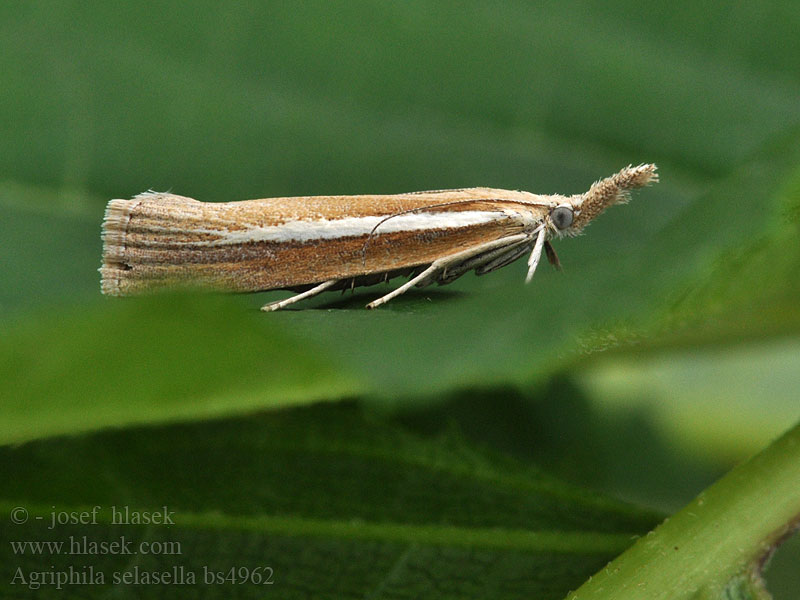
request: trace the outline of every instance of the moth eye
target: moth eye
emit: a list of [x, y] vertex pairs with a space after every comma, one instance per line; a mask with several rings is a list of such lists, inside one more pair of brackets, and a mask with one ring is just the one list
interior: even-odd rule
[[558, 206], [551, 212], [551, 220], [558, 229], [562, 230], [567, 228], [573, 223], [573, 212], [571, 208], [566, 206]]

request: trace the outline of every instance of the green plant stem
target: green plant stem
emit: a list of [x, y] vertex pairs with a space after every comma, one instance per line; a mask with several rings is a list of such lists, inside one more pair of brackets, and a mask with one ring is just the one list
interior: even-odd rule
[[796, 426], [754, 457], [736, 468], [616, 559], [577, 590], [568, 595], [568, 600], [605, 599], [624, 600], [645, 598], [649, 600], [695, 598], [719, 598], [727, 587], [743, 576], [758, 576], [761, 567], [777, 546], [797, 527], [800, 516], [800, 422]]

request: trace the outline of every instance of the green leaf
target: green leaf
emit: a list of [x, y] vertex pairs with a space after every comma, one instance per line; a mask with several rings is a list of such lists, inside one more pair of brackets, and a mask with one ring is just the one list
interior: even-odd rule
[[[800, 309], [795, 301], [800, 291], [800, 195], [800, 129], [795, 129], [777, 140], [752, 160], [740, 167], [698, 204], [698, 209], [687, 213], [664, 232], [658, 242], [671, 238], [673, 247], [657, 243], [660, 251], [675, 250], [670, 254], [675, 260], [696, 262], [697, 275], [672, 297], [668, 312], [652, 341], [661, 346], [762, 338], [772, 335], [783, 335], [800, 330]], [[714, 226], [714, 232], [694, 239], [691, 247], [674, 248], [682, 233], [700, 230], [700, 226]]]
[[[565, 273], [539, 272], [534, 285], [524, 286], [521, 264], [483, 278], [467, 277], [448, 288], [418, 291], [369, 316], [357, 308], [386, 289], [380, 286], [341, 302], [328, 295], [309, 306], [340, 308], [263, 316], [299, 345], [310, 343], [357, 375], [360, 388], [392, 397], [429, 394], [473, 384], [529, 383], [646, 324], [662, 324], [663, 299], [673, 303], [677, 292], [691, 293], [718, 261], [771, 234], [772, 202], [764, 202], [797, 164], [797, 132], [772, 149], [761, 149], [796, 121], [800, 81], [785, 74], [797, 72], [796, 5], [779, 2], [702, 17], [710, 31], [697, 26], [697, 8], [688, 1], [657, 10], [622, 0], [613, 6], [510, 5], [497, 12], [476, 1], [450, 8], [418, 2], [381, 6], [358, 2], [337, 5], [309, 0], [301, 9], [261, 5], [165, 7], [146, 3], [127, 8], [39, 4], [0, 8], [0, 67], [7, 83], [0, 92], [0, 115], [10, 116], [0, 151], [0, 176], [18, 181], [0, 189], [0, 232], [16, 249], [5, 261], [1, 306], [12, 312], [84, 301], [97, 295], [98, 233], [104, 199], [129, 196], [155, 186], [212, 201], [274, 195], [380, 192], [481, 185], [573, 194], [628, 162], [661, 162], [663, 184], [639, 193], [629, 206], [609, 212], [581, 238], [559, 243]], [[723, 207], [699, 193], [747, 159], [732, 181], [752, 180], [752, 185], [728, 186]], [[90, 218], [63, 212], [65, 195], [95, 209]], [[787, 298], [797, 279], [789, 269], [781, 293]], [[797, 327], [793, 314], [779, 325]], [[710, 307], [699, 302], [698, 319]], [[735, 335], [719, 328], [713, 336]], [[267, 298], [254, 296], [253, 308]]]
[[260, 195], [427, 189], [433, 186], [502, 184], [546, 192], [578, 177], [598, 177], [621, 162], [654, 160], [681, 166], [700, 180], [727, 170], [797, 118], [799, 46], [795, 35], [800, 18], [795, 3], [777, 0], [750, 6], [700, 8], [686, 0], [655, 8], [628, 0], [577, 5], [512, 3], [497, 11], [479, 0], [433, 7], [421, 0], [380, 6], [361, 0], [333, 5], [323, 0], [309, 0], [290, 6], [243, 3], [224, 8], [207, 0], [188, 6], [166, 5], [150, 0], [124, 7], [33, 2], [3, 6], [0, 15], [0, 66], [6, 84], [0, 92], [0, 114], [9, 115], [0, 160], [5, 172], [25, 180], [82, 185], [107, 195], [135, 194], [152, 186], [215, 200], [233, 200]]
[[[331, 18], [327, 3], [309, 3], [310, 13], [243, 5], [207, 22], [196, 9], [121, 11], [74, 6], [81, 28], [62, 30], [63, 10], [30, 3], [0, 20], [0, 67], [10, 80], [0, 93], [0, 114], [13, 115], [0, 152], [0, 174], [16, 178], [0, 186], [0, 237], [14, 250], [4, 257], [0, 305], [7, 314], [29, 313], [0, 343], [0, 354], [14, 357], [1, 387], [21, 397], [0, 406], [8, 440], [145, 420], [196, 416], [284, 404], [276, 388], [261, 379], [269, 356], [280, 359], [286, 347], [308, 352], [330, 368], [301, 373], [300, 361], [280, 371], [296, 371], [292, 394], [333, 398], [359, 394], [407, 398], [474, 386], [525, 385], [563, 369], [578, 369], [588, 353], [635, 339], [637, 351], [664, 339], [665, 328], [688, 343], [791, 333], [800, 330], [796, 233], [797, 211], [784, 213], [797, 196], [798, 130], [773, 136], [793, 116], [799, 83], [777, 75], [798, 59], [766, 52], [796, 44], [790, 28], [753, 18], [749, 32], [763, 43], [754, 47], [730, 25], [715, 32], [726, 51], [705, 56], [706, 35], [692, 29], [677, 47], [659, 29], [666, 20], [678, 28], [691, 21], [692, 9], [663, 13], [626, 8], [613, 28], [598, 8], [576, 21], [571, 7], [513, 8], [498, 16], [477, 3], [457, 12], [416, 3], [381, 8], [346, 5], [347, 23]], [[289, 311], [273, 315], [240, 314], [279, 294], [257, 294], [225, 304], [195, 332], [192, 317], [177, 306], [137, 300], [121, 308], [118, 326], [98, 334], [117, 319], [98, 299], [99, 228], [105, 197], [131, 195], [149, 187], [169, 188], [210, 201], [276, 194], [389, 191], [477, 184], [524, 188], [539, 192], [577, 192], [624, 163], [663, 158], [661, 185], [640, 192], [630, 205], [610, 211], [580, 238], [558, 243], [565, 273], [541, 269], [532, 285], [523, 286], [523, 265], [514, 265], [482, 279], [470, 275], [448, 288], [417, 290], [370, 314], [360, 307], [387, 288], [378, 286], [343, 299], [329, 294], [305, 306], [338, 310]], [[161, 372], [180, 351], [159, 328], [171, 310], [190, 336], [209, 382], [217, 373], [223, 385], [197, 386], [187, 376], [146, 378], [150, 391], [135, 399], [138, 388], [117, 386], [113, 362], [128, 338], [144, 340], [129, 371]], [[108, 412], [85, 416], [79, 399], [84, 388], [103, 393]], [[67, 355], [78, 370], [51, 371], [46, 382], [30, 380], [39, 363], [58, 364]], [[759, 151], [711, 188], [710, 179], [758, 147]], [[185, 400], [181, 411], [164, 411], [158, 397], [177, 395]], [[455, 51], [475, 69], [459, 73], [448, 68]], [[796, 22], [799, 12], [775, 3], [782, 24]], [[632, 52], [619, 51], [619, 28], [624, 27]], [[370, 56], [384, 69], [366, 72], [361, 61]], [[387, 21], [376, 30], [370, 14], [384, 10]], [[231, 355], [239, 361], [229, 377], [221, 367]], [[55, 68], [66, 54], [76, 57], [64, 71]], [[261, 20], [269, 24], [270, 36], [252, 29]], [[231, 400], [241, 389], [252, 390], [247, 401]], [[158, 143], [152, 143], [151, 123], [160, 123]], [[468, 94], [478, 77], [485, 94]], [[520, 61], [519, 48], [529, 48], [531, 60]], [[255, 343], [253, 327], [270, 331]], [[28, 90], [25, 103], [8, 90]], [[27, 149], [28, 164], [10, 148]], [[235, 379], [231, 393], [214, 393]], [[331, 371], [348, 383], [330, 384]], [[752, 70], [760, 72], [760, 85], [752, 84]], [[236, 339], [254, 341], [237, 350]], [[336, 61], [322, 51], [337, 48]], [[198, 40], [213, 43], [210, 55]], [[727, 94], [733, 82], [740, 95]]]
[[[196, 574], [197, 585], [116, 586], [122, 598], [144, 593], [167, 597], [241, 595], [256, 598], [272, 592], [282, 597], [431, 597], [560, 598], [657, 522], [655, 514], [575, 488], [513, 461], [473, 450], [455, 435], [425, 441], [351, 405], [320, 405], [212, 423], [140, 428], [29, 443], [17, 448], [0, 448], [0, 473], [5, 474], [1, 498], [0, 593], [18, 598], [43, 597], [68, 592], [88, 598], [106, 597], [115, 572], [159, 573], [181, 567]], [[112, 542], [124, 536], [132, 545], [177, 542], [181, 551], [165, 555], [94, 553], [79, 555], [20, 548], [6, 541], [82, 543], [86, 541]], [[49, 584], [34, 592], [25, 584], [36, 571], [63, 572], [71, 567], [79, 573], [90, 566], [104, 575], [105, 585], [65, 585], [62, 593]], [[219, 572], [266, 566], [274, 569], [275, 584], [268, 589], [255, 585], [205, 585], [202, 580], [203, 567]], [[169, 513], [175, 525], [115, 524], [113, 510], [120, 514], [127, 510]], [[97, 507], [86, 523], [57, 523]]]
[[[800, 328], [800, 313], [792, 300], [797, 284], [796, 214], [786, 208], [798, 200], [785, 170], [798, 158], [793, 135], [702, 199], [648, 240], [640, 239], [641, 248], [609, 257], [578, 260], [563, 274], [542, 272], [535, 286], [523, 288], [513, 267], [490, 278], [466, 282], [467, 292], [433, 290], [401, 298], [386, 310], [366, 312], [360, 306], [374, 291], [333, 303], [340, 310], [305, 310], [266, 315], [256, 312], [262, 295], [218, 301], [193, 316], [191, 308], [142, 299], [109, 302], [17, 326], [0, 343], [6, 361], [5, 384], [18, 399], [1, 407], [0, 411], [13, 411], [12, 428], [31, 427], [28, 433], [6, 433], [7, 441], [102, 425], [135, 423], [134, 412], [149, 420], [170, 417], [159, 406], [161, 396], [185, 398], [180, 416], [201, 416], [231, 410], [281, 405], [289, 387], [265, 384], [264, 373], [282, 377], [288, 372], [307, 399], [334, 398], [366, 392], [390, 396], [507, 382], [523, 383], [574, 363], [588, 352], [634, 338], [647, 334], [662, 341], [665, 326], [694, 342], [701, 331], [711, 340], [744, 334], [786, 333]], [[134, 387], [117, 385], [123, 373], [169, 372], [183, 354], [211, 382], [217, 375], [221, 383], [210, 386], [193, 382], [191, 373], [168, 382], [166, 377], [140, 378], [151, 392], [143, 395]], [[720, 249], [755, 228], [763, 229], [760, 253], [749, 249], [740, 261], [729, 261]], [[83, 405], [70, 399], [85, 396], [85, 389], [93, 389], [108, 400], [108, 413], [100, 420], [87, 419], [78, 427], [74, 415], [83, 420]], [[247, 401], [216, 399], [217, 391], [231, 381], [251, 392]], [[287, 348], [310, 354], [330, 368], [303, 373], [303, 364]], [[31, 378], [40, 363], [62, 365], [62, 369]], [[729, 189], [739, 189], [743, 199], [730, 210]], [[18, 223], [34, 223], [32, 213], [17, 209]], [[728, 315], [744, 305], [751, 319], [733, 319]], [[591, 246], [591, 231], [583, 238], [563, 243]], [[53, 261], [70, 262], [76, 254], [64, 253]], [[55, 417], [63, 422], [52, 427], [41, 425]], [[95, 388], [86, 388], [85, 374], [89, 374]], [[329, 298], [317, 301], [316, 306], [331, 306]], [[37, 228], [31, 229], [47, 236], [48, 225]], [[276, 370], [274, 361], [285, 361], [286, 368]], [[94, 260], [83, 267], [94, 272]], [[346, 383], [330, 384], [340, 376]], [[219, 409], [205, 408], [220, 401]]]
[[5, 391], [1, 409], [0, 443], [19, 442], [40, 437], [129, 424], [204, 418], [258, 409], [280, 407], [355, 394], [360, 389], [355, 380], [311, 344], [299, 347], [294, 340], [233, 297], [205, 296], [163, 296], [128, 302], [95, 302], [82, 309], [63, 310], [5, 325], [0, 346], [0, 375]]

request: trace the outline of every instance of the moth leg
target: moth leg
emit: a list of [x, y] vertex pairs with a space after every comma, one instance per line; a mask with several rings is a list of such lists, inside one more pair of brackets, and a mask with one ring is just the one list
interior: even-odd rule
[[290, 297], [286, 299], [265, 304], [260, 310], [266, 312], [275, 311], [302, 300], [316, 295], [326, 290], [338, 282], [340, 280], [329, 280], [318, 285], [306, 291]]
[[436, 261], [416, 276], [410, 279], [405, 283], [391, 292], [366, 305], [367, 308], [372, 309], [384, 304], [393, 298], [403, 293], [415, 285], [438, 271], [442, 266], [436, 263], [440, 261]]
[[[527, 240], [517, 241], [500, 247], [470, 258], [456, 265], [444, 269], [440, 275], [437, 281], [440, 285], [448, 284], [470, 271], [474, 269], [477, 275], [482, 274], [488, 266], [502, 261], [501, 267], [515, 259], [527, 251], [528, 245], [526, 244]], [[508, 260], [507, 257], [513, 255], [513, 259]], [[499, 267], [492, 267], [492, 270]]]
[[476, 275], [483, 275], [506, 266], [519, 258], [527, 252], [531, 247], [530, 243], [516, 244], [515, 246], [505, 249], [503, 253], [498, 255], [490, 261], [480, 265], [475, 270]]
[[509, 245], [527, 239], [528, 236], [524, 234], [518, 234], [489, 242], [470, 248], [458, 253], [435, 260], [431, 265], [396, 289], [368, 304], [366, 307], [372, 309], [386, 303], [393, 298], [402, 294], [412, 287], [431, 278], [437, 273], [449, 267], [459, 264], [465, 260], [474, 256], [495, 248]]
[[540, 260], [546, 236], [546, 230], [544, 226], [539, 231], [532, 253], [528, 260], [528, 264], [529, 268], [527, 274], [525, 282], [529, 283], [533, 276]]

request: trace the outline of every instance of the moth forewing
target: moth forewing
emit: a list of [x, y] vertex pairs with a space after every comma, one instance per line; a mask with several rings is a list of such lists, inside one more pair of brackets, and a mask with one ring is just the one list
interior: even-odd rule
[[516, 203], [504, 200], [499, 193], [487, 193], [491, 198], [469, 191], [387, 196], [358, 196], [269, 199], [227, 203], [207, 203], [169, 194], [145, 194], [130, 200], [114, 200], [109, 204], [104, 225], [104, 263], [101, 269], [103, 293], [114, 295], [130, 295], [158, 288], [186, 284], [240, 292], [290, 288], [392, 272], [434, 263], [437, 259], [520, 233], [540, 216]]
[[472, 188], [389, 195], [291, 197], [208, 204], [177, 195], [149, 192], [128, 200], [111, 200], [106, 210], [102, 236], [104, 241], [101, 288], [104, 294], [120, 296], [142, 293], [165, 287], [188, 285], [240, 292], [291, 289], [302, 293], [264, 306], [273, 311], [327, 290], [369, 285], [403, 274], [410, 280], [367, 306], [376, 307], [414, 286], [449, 283], [472, 269], [481, 274], [503, 267], [530, 252], [527, 281], [531, 278], [544, 249], [551, 264], [560, 266], [549, 239], [579, 233], [585, 225], [611, 205], [625, 201], [630, 190], [657, 180], [655, 164], [628, 168], [594, 184], [587, 193], [575, 196], [545, 195], [488, 188]]

